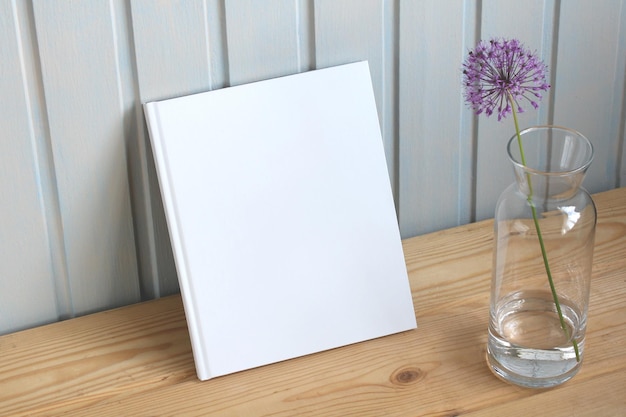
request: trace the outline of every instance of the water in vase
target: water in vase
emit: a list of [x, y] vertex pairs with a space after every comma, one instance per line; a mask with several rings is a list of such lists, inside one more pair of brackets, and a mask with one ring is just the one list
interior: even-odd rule
[[[560, 301], [562, 313], [567, 329], [567, 335], [562, 327], [550, 292], [535, 292], [518, 292], [504, 299], [492, 309], [488, 337], [488, 349], [487, 358], [493, 372], [504, 379], [519, 385], [536, 388], [544, 388], [557, 385], [571, 379], [579, 370], [584, 349], [585, 320], [565, 298]], [[579, 362], [571, 340], [577, 340], [580, 359]]]

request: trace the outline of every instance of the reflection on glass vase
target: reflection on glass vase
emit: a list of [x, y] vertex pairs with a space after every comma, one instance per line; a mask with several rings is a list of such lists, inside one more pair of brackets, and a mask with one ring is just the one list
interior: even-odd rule
[[508, 143], [508, 154], [514, 168], [516, 181], [503, 192], [498, 201], [495, 214], [495, 233], [487, 359], [492, 372], [506, 381], [525, 387], [544, 388], [555, 386], [572, 378], [579, 370], [583, 360], [596, 222], [596, 210], [590, 195], [580, 186], [593, 157], [593, 146], [584, 136], [573, 130], [552, 126], [537, 126], [522, 131], [520, 136], [523, 147], [523, 154], [515, 134]]

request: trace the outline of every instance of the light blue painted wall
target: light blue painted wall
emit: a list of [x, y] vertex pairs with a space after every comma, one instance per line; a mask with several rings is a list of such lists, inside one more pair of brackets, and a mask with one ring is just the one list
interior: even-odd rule
[[522, 115], [521, 125], [551, 123], [569, 126], [586, 134], [595, 146], [595, 159], [585, 184], [592, 193], [626, 185], [625, 113], [626, 45], [626, 0], [536, 0], [520, 2], [493, 0], [135, 0], [88, 1], [2, 0], [0, 4], [0, 247], [0, 334], [177, 292], [177, 278], [141, 104], [148, 101], [215, 89], [360, 60], [369, 60], [387, 161], [402, 235], [408, 237], [491, 217], [497, 195], [512, 179], [504, 148], [513, 126], [473, 116], [462, 101], [460, 63], [479, 37], [518, 37], [548, 62], [553, 86], [539, 111]]

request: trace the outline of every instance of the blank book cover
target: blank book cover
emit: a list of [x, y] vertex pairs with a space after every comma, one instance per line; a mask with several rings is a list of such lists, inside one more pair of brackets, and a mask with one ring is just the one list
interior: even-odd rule
[[416, 323], [367, 61], [360, 62], [218, 90], [144, 104], [191, 339], [198, 378], [206, 379], [415, 328]]

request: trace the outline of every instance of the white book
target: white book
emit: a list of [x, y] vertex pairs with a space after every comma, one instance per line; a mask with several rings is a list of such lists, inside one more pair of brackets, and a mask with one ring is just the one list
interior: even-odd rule
[[203, 380], [416, 328], [416, 322], [367, 61], [360, 62], [145, 104], [145, 110], [198, 377]]

